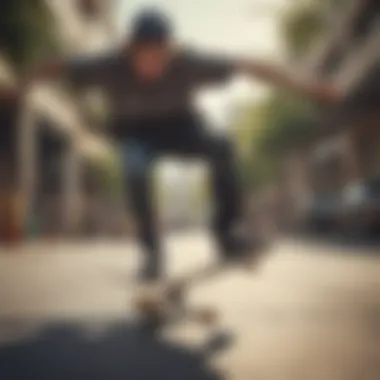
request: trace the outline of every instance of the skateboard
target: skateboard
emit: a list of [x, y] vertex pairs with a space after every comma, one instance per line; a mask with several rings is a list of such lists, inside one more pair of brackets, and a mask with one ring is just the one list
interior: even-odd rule
[[218, 311], [213, 307], [208, 305], [199, 307], [191, 306], [186, 301], [186, 297], [190, 289], [195, 285], [214, 278], [230, 269], [237, 268], [244, 270], [252, 271], [255, 267], [257, 261], [260, 256], [257, 252], [253, 252], [252, 254], [238, 261], [223, 263], [218, 262], [209, 264], [177, 278], [173, 279], [169, 279], [160, 283], [146, 287], [139, 292], [135, 300], [135, 307], [139, 316], [146, 326], [158, 328], [164, 325], [185, 319], [193, 321], [206, 327], [212, 327], [217, 325], [219, 318]]

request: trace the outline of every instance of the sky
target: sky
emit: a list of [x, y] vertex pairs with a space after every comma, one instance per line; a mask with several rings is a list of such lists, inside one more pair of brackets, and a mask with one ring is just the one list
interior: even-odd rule
[[[158, 0], [154, 1], [140, 0], [119, 0], [118, 19], [120, 31], [128, 33], [128, 26], [133, 15], [142, 8], [154, 6], [164, 10], [171, 15], [175, 23], [179, 40], [200, 50], [205, 50], [229, 56], [240, 56], [266, 59], [277, 62], [282, 60], [282, 47], [278, 22], [284, 8], [291, 0]], [[200, 94], [198, 101], [199, 106], [204, 112], [205, 117], [209, 119], [211, 126], [216, 129], [228, 129], [231, 115], [236, 104], [259, 99], [265, 92], [265, 88], [257, 82], [243, 78], [237, 78], [227, 88], [211, 90]], [[178, 183], [184, 185], [192, 178], [197, 177], [195, 173], [186, 172], [185, 179], [182, 166], [169, 163], [162, 169], [163, 181], [172, 184]]]

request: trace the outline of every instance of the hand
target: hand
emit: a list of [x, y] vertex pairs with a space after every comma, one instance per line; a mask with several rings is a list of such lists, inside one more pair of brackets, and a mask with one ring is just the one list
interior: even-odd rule
[[328, 105], [335, 105], [339, 104], [342, 100], [343, 96], [339, 90], [335, 87], [331, 85], [325, 84], [319, 84], [312, 87], [311, 92], [318, 100]]
[[296, 75], [277, 67], [263, 62], [247, 61], [242, 61], [238, 62], [239, 71], [252, 76], [269, 84], [295, 92], [302, 96], [306, 96], [311, 100], [317, 101], [331, 105], [336, 105], [341, 101], [342, 95], [339, 90], [330, 84], [328, 84], [318, 81], [313, 81], [301, 79]]

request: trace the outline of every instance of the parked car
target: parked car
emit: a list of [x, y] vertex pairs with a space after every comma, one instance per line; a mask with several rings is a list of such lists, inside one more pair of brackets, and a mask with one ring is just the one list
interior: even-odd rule
[[339, 194], [332, 195], [322, 195], [312, 198], [304, 208], [302, 214], [303, 214], [302, 219], [303, 226], [306, 230], [314, 232], [328, 232], [335, 231], [339, 225], [341, 205], [341, 198]]
[[342, 196], [341, 227], [346, 234], [363, 235], [369, 235], [379, 231], [380, 229], [380, 178], [375, 179], [358, 181], [349, 184], [343, 189]]

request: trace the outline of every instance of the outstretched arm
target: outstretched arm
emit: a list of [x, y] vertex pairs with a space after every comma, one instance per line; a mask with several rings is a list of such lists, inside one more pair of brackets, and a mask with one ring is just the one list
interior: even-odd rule
[[58, 79], [64, 74], [65, 66], [63, 62], [59, 60], [50, 60], [52, 61], [47, 61], [41, 64], [26, 74], [22, 79], [20, 85], [21, 89], [27, 89], [31, 85], [36, 82], [41, 82], [53, 80]]
[[23, 98], [26, 94], [29, 89], [34, 83], [58, 79], [62, 75], [64, 71], [64, 64], [58, 60], [56, 61], [51, 61], [41, 64], [23, 76], [15, 86], [2, 86], [0, 89], [0, 97], [1, 101], [10, 103], [11, 104], [18, 104]]
[[312, 100], [321, 102], [330, 105], [335, 105], [339, 103], [342, 97], [340, 92], [334, 85], [316, 80], [312, 80], [306, 81], [302, 80], [295, 75], [285, 71], [275, 66], [265, 63], [249, 60], [240, 60], [237, 64], [237, 68], [239, 72], [255, 77], [255, 78], [285, 89], [288, 89], [300, 95], [308, 97]]
[[76, 86], [86, 88], [99, 85], [98, 84], [102, 82], [104, 72], [107, 67], [107, 56], [103, 57], [93, 56], [83, 56], [81, 57], [77, 57], [67, 60], [52, 60], [44, 63], [33, 70], [26, 76], [21, 84], [21, 89], [27, 87], [35, 82], [51, 81], [54, 80], [64, 78]]
[[[76, 86], [85, 87], [91, 86], [99, 82], [104, 70], [103, 60], [96, 57], [88, 57], [78, 57], [68, 60], [57, 59], [48, 61], [45, 62], [28, 71], [28, 73], [22, 77], [17, 86], [13, 91], [8, 91], [7, 95], [10, 101], [19, 102], [25, 95], [33, 84], [37, 83], [54, 81], [60, 79], [66, 79]], [[2, 96], [0, 90], [0, 98]]]

